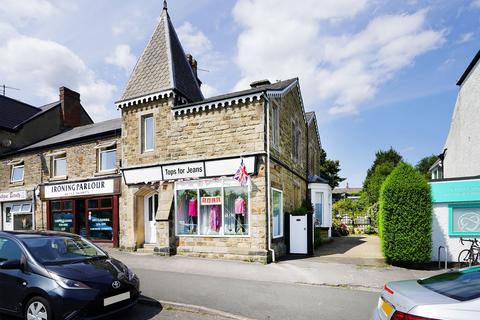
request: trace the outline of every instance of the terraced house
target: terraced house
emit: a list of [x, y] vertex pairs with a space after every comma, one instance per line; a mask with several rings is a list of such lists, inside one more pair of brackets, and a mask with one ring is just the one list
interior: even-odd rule
[[[331, 201], [330, 188], [320, 176], [319, 167], [321, 145], [315, 113], [305, 113], [299, 82], [296, 78], [272, 83], [268, 80], [254, 81], [249, 89], [208, 98], [202, 95], [201, 82], [197, 75], [197, 61], [190, 55], [186, 55], [178, 38], [165, 5], [157, 27], [138, 61], [116, 106], [121, 110], [121, 119], [80, 126], [22, 148], [3, 157], [0, 167], [13, 174], [3, 174], [0, 189], [15, 190], [12, 179], [17, 176], [14, 165], [22, 163], [25, 171], [22, 185], [34, 190], [35, 227], [74, 232], [94, 240], [120, 246], [123, 250], [136, 250], [160, 254], [179, 254], [267, 262], [286, 254], [289, 249], [290, 213], [311, 201], [316, 213], [309, 225], [328, 231], [331, 225], [330, 209]], [[313, 244], [313, 227], [300, 242]]]

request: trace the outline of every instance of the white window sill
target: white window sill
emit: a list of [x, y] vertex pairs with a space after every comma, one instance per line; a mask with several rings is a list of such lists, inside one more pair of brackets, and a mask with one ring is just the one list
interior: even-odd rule
[[49, 181], [58, 181], [67, 180], [68, 178], [68, 176], [57, 176], [49, 178]]
[[272, 239], [279, 239], [284, 237], [283, 233], [282, 235], [274, 236], [273, 235]]
[[10, 185], [13, 186], [23, 186], [24, 184], [24, 180], [19, 180], [17, 181], [10, 181]]
[[118, 173], [118, 170], [116, 169], [111, 169], [113, 170], [108, 170], [96, 172], [95, 171], [94, 176], [102, 176], [107, 175], [114, 174]]

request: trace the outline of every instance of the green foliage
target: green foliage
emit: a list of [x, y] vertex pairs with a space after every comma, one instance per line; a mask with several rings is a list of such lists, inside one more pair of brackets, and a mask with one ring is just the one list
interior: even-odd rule
[[366, 215], [371, 218], [371, 221], [373, 226], [377, 226], [378, 224], [378, 218], [379, 206], [379, 202], [377, 202], [367, 208], [366, 211]]
[[340, 164], [339, 160], [335, 160], [327, 159], [327, 154], [325, 150], [321, 149], [320, 154], [320, 173], [321, 177], [322, 177], [328, 181], [328, 183], [332, 189], [338, 186], [341, 182], [346, 179], [339, 176], [340, 168]]
[[375, 234], [376, 232], [374, 228], [375, 227], [370, 226], [372, 225], [368, 225], [364, 228], [363, 233], [366, 234]]
[[427, 180], [430, 179], [430, 174], [429, 170], [432, 165], [438, 160], [438, 156], [434, 155], [433, 155], [422, 158], [418, 163], [417, 163], [415, 167]]
[[408, 164], [400, 163], [385, 181], [381, 189], [379, 223], [379, 234], [382, 240], [382, 247], [384, 255], [389, 262], [398, 262], [417, 263], [430, 261], [431, 257], [431, 243], [432, 215], [431, 194], [430, 187], [425, 179], [418, 171]]
[[367, 175], [364, 181], [361, 196], [362, 201], [366, 202], [367, 206], [373, 205], [374, 203], [378, 202], [380, 194], [380, 188], [387, 177], [399, 163], [403, 161], [402, 156], [391, 147], [388, 151], [380, 150], [376, 152], [375, 159], [372, 165], [368, 170]]
[[332, 213], [334, 217], [341, 216], [339, 217], [343, 217], [346, 215], [351, 218], [353, 219], [357, 217], [362, 215], [363, 209], [361, 202], [353, 200], [349, 198], [345, 198], [338, 201], [333, 204], [332, 209]]
[[340, 219], [333, 219], [332, 224], [332, 235], [336, 237], [342, 236], [346, 236], [349, 234], [348, 229], [348, 228], [345, 224], [341, 223]]
[[304, 207], [302, 207], [294, 209], [292, 213], [291, 214], [291, 215], [296, 216], [300, 216], [305, 215], [309, 213], [308, 209]]

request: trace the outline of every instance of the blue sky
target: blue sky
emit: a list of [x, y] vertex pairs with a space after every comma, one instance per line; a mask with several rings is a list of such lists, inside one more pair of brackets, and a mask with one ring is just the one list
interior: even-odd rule
[[[299, 76], [306, 108], [317, 112], [322, 143], [330, 158], [341, 160], [342, 174], [353, 187], [361, 184], [377, 150], [395, 147], [412, 165], [424, 156], [441, 152], [448, 131], [457, 93], [456, 82], [480, 47], [480, 0], [396, 1], [361, 0], [194, 0], [171, 0], [168, 5], [171, 17], [186, 51], [194, 54], [202, 70], [199, 74], [204, 83], [203, 89], [206, 97], [246, 87], [251, 81], [266, 78], [276, 80]], [[67, 1], [55, 0], [3, 0], [0, 9], [0, 83], [22, 89], [6, 91], [8, 95], [38, 106], [56, 100], [58, 96], [58, 87], [64, 85], [81, 92], [83, 104], [97, 121], [120, 116], [113, 103], [119, 98], [132, 68], [154, 29], [162, 8], [162, 1], [94, 0]]]

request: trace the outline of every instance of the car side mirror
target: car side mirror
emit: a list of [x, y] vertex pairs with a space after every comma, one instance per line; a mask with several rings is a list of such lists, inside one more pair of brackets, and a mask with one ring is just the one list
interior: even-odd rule
[[21, 261], [22, 260], [9, 260], [0, 263], [0, 269], [7, 270], [14, 270], [16, 269], [23, 270], [23, 266], [24, 266]]

